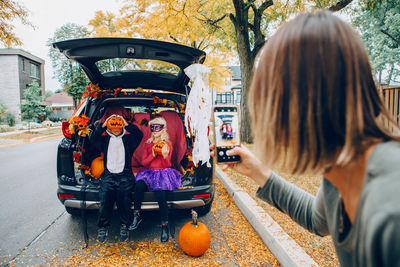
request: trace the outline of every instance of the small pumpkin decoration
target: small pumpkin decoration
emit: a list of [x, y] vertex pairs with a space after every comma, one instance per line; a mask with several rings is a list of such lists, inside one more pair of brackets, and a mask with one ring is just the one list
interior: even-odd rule
[[162, 140], [158, 141], [158, 142], [154, 144], [153, 149], [153, 150], [156, 155], [160, 155], [161, 157], [162, 153], [162, 148], [165, 146], [169, 147], [168, 143], [165, 141]]
[[200, 256], [204, 254], [209, 247], [211, 239], [209, 230], [205, 224], [198, 222], [197, 218], [198, 216], [196, 212], [192, 209], [192, 221], [185, 224], [181, 229], [179, 233], [178, 241], [181, 248], [185, 253], [191, 256]]
[[91, 174], [92, 174], [94, 178], [98, 179], [100, 177], [104, 170], [104, 163], [103, 158], [104, 157], [100, 156], [94, 159], [91, 164]]
[[123, 117], [117, 116], [113, 116], [109, 118], [107, 122], [107, 126], [108, 130], [113, 131], [115, 130], [122, 131], [122, 130], [124, 126], [124, 122], [122, 118]]

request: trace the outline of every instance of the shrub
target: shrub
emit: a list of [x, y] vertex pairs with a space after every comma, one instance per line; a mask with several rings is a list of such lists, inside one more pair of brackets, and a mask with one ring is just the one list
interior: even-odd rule
[[15, 115], [11, 113], [7, 112], [6, 117], [5, 115], [5, 120], [7, 124], [11, 127], [13, 127], [15, 125], [16, 121]]

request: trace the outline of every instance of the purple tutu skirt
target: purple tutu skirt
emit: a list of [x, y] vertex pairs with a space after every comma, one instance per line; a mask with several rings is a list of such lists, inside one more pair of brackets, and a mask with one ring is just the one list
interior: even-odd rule
[[144, 169], [138, 172], [136, 176], [136, 182], [142, 180], [146, 183], [150, 192], [160, 190], [166, 190], [171, 191], [181, 186], [181, 177], [180, 173], [176, 169], [170, 168], [162, 169], [157, 170], [151, 169]]

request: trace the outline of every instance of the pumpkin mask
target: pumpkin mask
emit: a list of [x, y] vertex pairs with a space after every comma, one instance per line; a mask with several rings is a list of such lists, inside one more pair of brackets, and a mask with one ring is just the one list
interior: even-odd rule
[[118, 115], [114, 115], [110, 117], [107, 122], [107, 129], [113, 133], [114, 135], [116, 132], [118, 136], [122, 131], [124, 127], [124, 121], [122, 117]]

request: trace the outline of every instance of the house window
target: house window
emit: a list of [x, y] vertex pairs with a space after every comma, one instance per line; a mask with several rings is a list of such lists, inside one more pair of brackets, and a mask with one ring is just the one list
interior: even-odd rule
[[39, 79], [39, 66], [35, 64], [31, 63], [30, 68], [30, 75], [31, 77]]
[[227, 92], [227, 93], [216, 94], [216, 97], [215, 104], [232, 104], [233, 100], [232, 102], [232, 94], [231, 92]]
[[25, 61], [26, 60], [22, 59], [22, 71], [25, 72], [26, 71], [25, 66]]
[[237, 91], [236, 94], [236, 104], [240, 104], [241, 100], [241, 91]]

